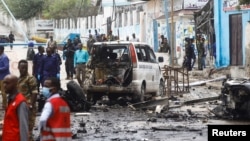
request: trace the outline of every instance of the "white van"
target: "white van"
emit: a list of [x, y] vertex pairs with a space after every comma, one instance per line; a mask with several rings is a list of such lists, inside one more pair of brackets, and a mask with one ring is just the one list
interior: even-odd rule
[[93, 46], [91, 56], [89, 61], [87, 65], [89, 72], [84, 82], [84, 90], [87, 95], [88, 99], [95, 101], [102, 97], [102, 96], [107, 95], [111, 99], [115, 99], [121, 96], [130, 96], [133, 101], [137, 102], [144, 101], [146, 95], [153, 96], [161, 96], [165, 95], [165, 81], [162, 74], [158, 61], [162, 62], [164, 60], [161, 58], [156, 58], [155, 54], [151, 47], [147, 44], [138, 42], [116, 41], [110, 42], [96, 42]]

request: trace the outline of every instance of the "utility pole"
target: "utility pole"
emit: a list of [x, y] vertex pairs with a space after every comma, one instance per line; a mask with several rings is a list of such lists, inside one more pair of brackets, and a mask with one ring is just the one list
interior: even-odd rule
[[171, 58], [170, 56], [171, 60], [170, 58], [171, 62], [171, 66], [174, 66], [175, 64], [175, 60], [174, 56], [175, 52], [174, 41], [174, 34], [175, 36], [174, 31], [174, 8], [173, 10], [174, 6], [174, 0], [171, 0]]
[[164, 5], [165, 9], [164, 8], [165, 12], [165, 14], [164, 12], [166, 21], [167, 33], [167, 38], [169, 42], [170, 40], [170, 36], [171, 38], [170, 33], [170, 29], [169, 18], [169, 14], [168, 7], [169, 3], [167, 2], [170, 0], [165, 0], [164, 3], [165, 1]]
[[19, 30], [21, 30], [22, 33], [24, 37], [25, 42], [27, 43], [29, 41], [27, 37], [25, 32], [24, 32], [23, 28], [21, 28], [19, 24], [17, 22], [15, 18], [10, 10], [4, 1], [5, 0], [1, 0], [3, 4], [11, 16]]

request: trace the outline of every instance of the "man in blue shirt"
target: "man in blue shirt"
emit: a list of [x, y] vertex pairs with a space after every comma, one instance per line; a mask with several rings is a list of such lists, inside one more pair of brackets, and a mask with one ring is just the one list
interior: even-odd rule
[[41, 80], [41, 83], [44, 84], [44, 80], [45, 80], [50, 77], [58, 77], [56, 78], [60, 79], [60, 67], [58, 59], [54, 54], [53, 56], [53, 52], [51, 47], [47, 47], [46, 50], [47, 55], [44, 56], [42, 60], [41, 65], [39, 69], [38, 80]]
[[38, 53], [36, 54], [35, 55], [33, 59], [33, 62], [32, 75], [36, 77], [37, 79], [37, 81], [38, 93], [40, 90], [40, 85], [42, 85], [41, 80], [38, 80], [39, 69], [41, 67], [43, 56], [44, 58], [44, 47], [42, 46], [38, 46]]
[[4, 53], [4, 46], [0, 46], [0, 89], [2, 96], [2, 107], [5, 109], [7, 106], [7, 98], [3, 85], [3, 80], [6, 75], [10, 74], [9, 65], [9, 60], [8, 56]]
[[85, 79], [85, 75], [86, 71], [85, 72], [86, 67], [86, 64], [89, 58], [89, 56], [88, 52], [82, 49], [82, 43], [79, 43], [77, 47], [78, 47], [78, 50], [75, 52], [74, 57], [74, 66], [76, 70], [76, 76], [77, 80], [81, 87], [83, 87], [83, 83]]

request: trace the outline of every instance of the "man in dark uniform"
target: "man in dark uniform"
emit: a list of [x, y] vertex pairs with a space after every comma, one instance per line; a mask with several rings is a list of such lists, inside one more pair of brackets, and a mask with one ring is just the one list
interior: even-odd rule
[[41, 80], [38, 80], [38, 76], [39, 72], [38, 73], [40, 66], [41, 68], [41, 63], [44, 56], [44, 47], [42, 46], [38, 46], [38, 53], [36, 54], [35, 55], [33, 59], [32, 75], [36, 77], [37, 79], [37, 84], [38, 92], [41, 90], [39, 89], [41, 85], [42, 85]]
[[[43, 85], [45, 80], [50, 77], [55, 77], [59, 79], [60, 79], [60, 67], [58, 58], [54, 55], [51, 47], [47, 47], [46, 49], [46, 53], [47, 53], [43, 58], [41, 62], [41, 65], [38, 71], [38, 75], [37, 79], [42, 83], [42, 87]], [[44, 106], [45, 102], [45, 99], [41, 96], [39, 99], [38, 106], [38, 111], [41, 111]]]
[[29, 107], [30, 112], [29, 113], [29, 141], [33, 141], [33, 133], [32, 135], [34, 124], [35, 126], [36, 113], [37, 109], [36, 106], [36, 102], [38, 93], [37, 84], [36, 78], [28, 73], [28, 61], [24, 60], [20, 60], [18, 64], [18, 68], [20, 73], [20, 77], [18, 79], [18, 91], [24, 95], [27, 101], [27, 103]]
[[64, 55], [66, 58], [65, 62], [65, 66], [67, 77], [66, 79], [68, 80], [72, 80], [73, 79], [74, 69], [74, 58], [75, 48], [73, 44], [72, 43], [71, 39], [68, 39], [67, 43], [64, 47], [63, 49], [64, 53]]
[[203, 70], [203, 59], [205, 50], [204, 43], [205, 39], [203, 38], [205, 37], [199, 36], [199, 42], [197, 46], [198, 56], [198, 70]]
[[186, 63], [187, 66], [186, 66], [189, 72], [190, 71], [192, 70], [191, 62], [194, 54], [194, 49], [193, 51], [192, 44], [190, 38], [185, 38], [186, 43], [185, 46], [185, 55], [187, 56], [185, 56], [187, 60]]
[[53, 56], [53, 51], [51, 50], [54, 50], [50, 47], [49, 46], [46, 50], [47, 55], [44, 56], [41, 63], [41, 67], [39, 69], [38, 79], [41, 80], [42, 84], [43, 84], [45, 79], [51, 77], [57, 77], [59, 80], [60, 76], [60, 67], [58, 58], [54, 55]]

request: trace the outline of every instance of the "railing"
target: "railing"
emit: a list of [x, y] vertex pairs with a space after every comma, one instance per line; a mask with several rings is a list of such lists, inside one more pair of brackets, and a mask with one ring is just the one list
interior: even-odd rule
[[[1, 46], [11, 46], [9, 45], [16, 46], [28, 46], [28, 43], [0, 43]], [[47, 44], [45, 43], [34, 43], [34, 46], [40, 46], [38, 45], [44, 46]], [[65, 44], [63, 43], [58, 43], [56, 44], [62, 46]]]
[[165, 88], [165, 90], [167, 93], [170, 98], [173, 94], [175, 94], [185, 93], [189, 92], [189, 77], [188, 70], [186, 68], [182, 67], [173, 67], [165, 65], [162, 69], [164, 78], [165, 78], [167, 84]]

